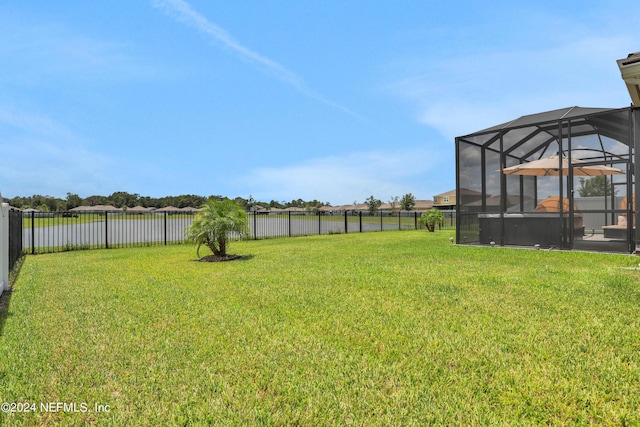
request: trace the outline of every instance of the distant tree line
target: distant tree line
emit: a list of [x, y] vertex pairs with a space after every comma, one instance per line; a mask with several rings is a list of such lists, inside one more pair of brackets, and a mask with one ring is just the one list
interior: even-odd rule
[[[172, 206], [177, 208], [192, 207], [199, 208], [208, 200], [212, 199], [221, 201], [230, 199], [216, 194], [206, 197], [191, 194], [175, 196], [169, 196], [157, 198], [124, 192], [115, 192], [109, 196], [93, 195], [85, 198], [73, 193], [68, 193], [65, 199], [44, 195], [34, 195], [26, 197], [16, 197], [4, 200], [12, 206], [21, 209], [33, 208], [45, 212], [57, 212], [68, 211], [79, 206], [111, 205], [118, 208], [131, 208], [137, 206], [161, 208]], [[268, 202], [261, 202], [254, 200], [252, 196], [247, 199], [238, 196], [232, 201], [246, 209], [256, 206], [275, 208], [297, 207], [311, 209], [316, 209], [329, 203], [323, 203], [316, 200], [310, 201], [305, 201], [301, 199], [279, 202], [272, 200]]]
[[[11, 206], [22, 209], [33, 208], [45, 212], [67, 211], [80, 206], [110, 205], [120, 208], [140, 206], [162, 208], [162, 207], [173, 206], [179, 208], [191, 206], [198, 207], [204, 203], [208, 199], [202, 196], [192, 195], [170, 196], [166, 197], [156, 198], [123, 192], [115, 192], [108, 196], [94, 195], [84, 198], [72, 193], [68, 193], [65, 199], [44, 195], [36, 195], [25, 197], [15, 197], [7, 200]], [[210, 196], [218, 198], [220, 196]]]
[[[94, 195], [85, 198], [73, 193], [68, 193], [65, 199], [44, 195], [34, 195], [26, 197], [16, 197], [4, 200], [12, 206], [21, 209], [33, 208], [43, 212], [63, 212], [81, 206], [111, 205], [117, 208], [131, 208], [137, 206], [160, 208], [171, 206], [177, 208], [191, 207], [198, 208], [202, 206], [209, 200], [232, 200], [246, 210], [258, 207], [265, 208], [275, 208], [284, 209], [290, 207], [302, 208], [307, 210], [316, 212], [321, 206], [329, 206], [330, 202], [321, 202], [317, 200], [306, 201], [300, 198], [289, 201], [278, 201], [272, 200], [268, 202], [256, 201], [251, 195], [247, 198], [237, 197], [233, 199], [217, 195], [206, 197], [191, 194], [156, 198], [127, 192], [115, 192], [108, 196]], [[415, 203], [415, 197], [409, 192], [401, 198], [397, 196], [391, 198], [389, 202], [393, 208], [398, 208], [404, 210], [410, 210]], [[375, 213], [379, 208], [382, 202], [372, 195], [364, 201], [370, 212]]]

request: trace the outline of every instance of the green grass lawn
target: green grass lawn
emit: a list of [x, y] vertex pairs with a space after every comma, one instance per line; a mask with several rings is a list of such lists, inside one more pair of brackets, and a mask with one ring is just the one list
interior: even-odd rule
[[[73, 225], [80, 224], [98, 222], [103, 222], [105, 219], [104, 213], [94, 212], [89, 213], [79, 213], [72, 216], [64, 216], [57, 214], [52, 217], [34, 217], [33, 219], [29, 216], [23, 216], [22, 224], [24, 229], [57, 226]], [[142, 214], [110, 213], [108, 217], [108, 221], [117, 220], [137, 220], [141, 221], [152, 220], [160, 221], [165, 219], [163, 212], [154, 214], [150, 213]], [[166, 216], [170, 219], [185, 219], [192, 218], [196, 215], [185, 213], [172, 213]]]
[[[69, 252], [27, 257], [0, 321], [0, 401], [36, 403], [36, 413], [0, 413], [0, 425], [101, 425], [126, 426], [221, 425], [362, 425], [366, 426], [479, 425], [615, 425], [640, 423], [640, 273], [637, 256], [460, 246], [449, 244], [450, 232], [408, 231], [303, 237], [231, 243], [231, 252], [246, 255], [245, 259], [224, 263], [198, 263], [192, 246], [178, 246]], [[76, 403], [76, 411], [44, 412], [40, 402]], [[95, 412], [96, 404], [109, 411]]]
[[104, 220], [104, 216], [101, 216], [97, 215], [81, 215], [66, 217], [59, 216], [49, 217], [36, 217], [32, 218], [28, 216], [23, 216], [22, 223], [23, 229], [37, 228], [44, 227], [64, 225], [71, 225], [95, 222]]

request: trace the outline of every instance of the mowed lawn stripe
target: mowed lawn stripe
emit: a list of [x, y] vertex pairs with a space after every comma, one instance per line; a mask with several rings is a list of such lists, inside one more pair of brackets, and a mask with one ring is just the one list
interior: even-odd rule
[[[459, 246], [449, 244], [450, 232], [409, 231], [305, 237], [258, 241], [232, 242], [229, 252], [244, 255], [244, 259], [221, 263], [197, 263], [194, 247], [181, 246], [85, 251], [27, 257], [13, 291], [0, 338], [0, 396], [4, 402], [86, 402], [90, 412], [1, 413], [1, 422], [10, 425], [295, 425], [556, 424], [613, 424], [640, 422], [639, 271], [632, 269], [638, 258], [622, 255]], [[96, 403], [110, 408], [108, 412], [94, 412]]]

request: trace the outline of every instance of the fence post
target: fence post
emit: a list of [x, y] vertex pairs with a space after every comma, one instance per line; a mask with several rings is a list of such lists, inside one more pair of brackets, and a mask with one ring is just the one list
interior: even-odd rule
[[362, 211], [359, 211], [359, 232], [362, 232]]
[[9, 255], [9, 207], [8, 203], [1, 203], [0, 206], [0, 295], [6, 290], [8, 290]]
[[104, 211], [105, 217], [105, 249], [107, 249], [109, 248], [108, 239], [108, 211]]
[[257, 215], [256, 211], [253, 211], [253, 224], [254, 240], [257, 240]]
[[166, 247], [167, 243], [167, 220], [168, 212], [166, 211], [164, 211], [163, 228], [164, 226], [164, 244]]
[[320, 212], [318, 209], [318, 235], [321, 235], [321, 219]]
[[344, 213], [344, 218], [345, 234], [349, 233], [348, 232], [348, 223], [347, 210], [345, 210]]
[[35, 254], [35, 211], [31, 211], [31, 246], [32, 252], [31, 250], [32, 255]]

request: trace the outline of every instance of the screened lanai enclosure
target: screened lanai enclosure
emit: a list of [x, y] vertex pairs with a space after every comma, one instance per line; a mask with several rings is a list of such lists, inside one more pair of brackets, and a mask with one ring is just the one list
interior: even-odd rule
[[634, 151], [640, 144], [640, 109], [632, 107], [613, 109], [571, 107], [527, 116], [468, 135], [456, 138], [457, 211], [457, 243], [463, 244], [511, 245], [547, 248], [633, 252], [640, 243], [636, 226], [640, 219], [635, 207], [635, 194], [638, 190], [634, 177], [640, 172], [635, 168]]

